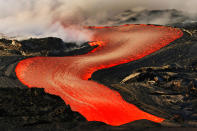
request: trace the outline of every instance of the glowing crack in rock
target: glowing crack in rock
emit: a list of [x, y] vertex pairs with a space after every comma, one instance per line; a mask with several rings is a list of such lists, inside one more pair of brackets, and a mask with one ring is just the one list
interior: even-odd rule
[[94, 81], [88, 80], [91, 77], [92, 73], [100, 69], [106, 68], [125, 63], [139, 59], [156, 51], [182, 36], [183, 32], [179, 29], [169, 27], [148, 25], [124, 25], [126, 26], [112, 27], [89, 27], [87, 28], [95, 33], [91, 41], [97, 41], [88, 44], [93, 45], [98, 45], [97, 48], [87, 54], [78, 56], [58, 57], [39, 57], [29, 58], [18, 63], [15, 71], [18, 78], [21, 82], [31, 88], [31, 87], [44, 88], [46, 92], [52, 94], [60, 96], [65, 102], [65, 103], [70, 105], [72, 110], [80, 113], [89, 121], [99, 121], [116, 126], [124, 124], [141, 119], [147, 119], [158, 123], [163, 121], [164, 119], [152, 115], [141, 110], [134, 105], [125, 101], [118, 92]]

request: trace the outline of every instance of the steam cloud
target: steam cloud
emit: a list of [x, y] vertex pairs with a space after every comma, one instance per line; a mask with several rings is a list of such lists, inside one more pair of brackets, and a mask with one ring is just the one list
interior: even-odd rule
[[[43, 37], [50, 36], [59, 37], [68, 42], [81, 42], [88, 41], [93, 33], [83, 29], [83, 25], [105, 25], [116, 24], [112, 22], [110, 24], [110, 19], [122, 12], [129, 9], [138, 12], [145, 9], [150, 10], [155, 10], [174, 9], [182, 11], [184, 15], [188, 16], [191, 18], [195, 18], [195, 15], [197, 15], [197, 10], [196, 6], [197, 4], [197, 0], [71, 0], [16, 0], [0, 0], [0, 33], [10, 36], [23, 37]], [[166, 14], [161, 18], [151, 21], [140, 21], [140, 23], [166, 24], [170, 23], [168, 14]]]

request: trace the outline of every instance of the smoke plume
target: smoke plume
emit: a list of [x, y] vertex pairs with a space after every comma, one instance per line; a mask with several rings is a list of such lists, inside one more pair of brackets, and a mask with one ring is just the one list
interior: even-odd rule
[[[196, 9], [197, 1], [195, 0], [71, 0], [16, 0], [0, 0], [0, 33], [4, 34], [11, 37], [13, 36], [18, 38], [29, 37], [43, 37], [50, 36], [59, 37], [68, 42], [82, 42], [87, 41], [91, 38], [92, 33], [84, 29], [83, 30], [83, 26], [92, 25], [110, 25], [117, 24], [117, 21], [113, 23], [113, 18], [114, 18], [126, 10], [131, 10], [135, 12], [139, 12], [145, 10], [158, 10], [175, 9], [181, 11], [183, 16], [184, 15], [192, 19], [195, 19], [195, 15], [197, 15], [197, 7]], [[169, 13], [165, 13], [163, 16], [157, 15], [157, 17], [152, 20], [146, 21], [141, 18], [146, 18], [150, 16], [147, 14], [142, 17], [140, 17], [138, 22], [146, 24], [146, 23], [161, 24], [166, 24], [171, 23]]]

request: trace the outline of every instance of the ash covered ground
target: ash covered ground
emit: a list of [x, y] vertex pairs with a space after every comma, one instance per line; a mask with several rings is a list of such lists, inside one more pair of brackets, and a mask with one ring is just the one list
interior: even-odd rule
[[[30, 89], [19, 82], [16, 77], [14, 70], [18, 62], [23, 59], [35, 56], [67, 56], [84, 54], [95, 48], [85, 43], [81, 45], [77, 45], [74, 43], [64, 43], [61, 39], [52, 37], [36, 39], [30, 39], [21, 41], [13, 40], [9, 40], [4, 38], [0, 39], [0, 123], [1, 129], [18, 129], [23, 130], [32, 129], [77, 130], [147, 130], [191, 130], [197, 130], [197, 50], [197, 23], [193, 22], [187, 22], [187, 17], [182, 15], [177, 11], [171, 10], [173, 19], [178, 19], [179, 23], [175, 22], [168, 26], [179, 28], [184, 32], [184, 36], [158, 51], [139, 60], [117, 66], [107, 69], [100, 70], [94, 73], [91, 79], [107, 86], [110, 88], [118, 91], [126, 101], [136, 105], [140, 109], [152, 114], [162, 117], [166, 119], [163, 123], [159, 124], [146, 120], [141, 120], [133, 122], [117, 127], [113, 127], [100, 122], [89, 122], [82, 116], [78, 113], [71, 110], [69, 106], [65, 104], [61, 98], [45, 93], [43, 89], [34, 88]], [[139, 15], [125, 16], [124, 22], [117, 20], [119, 23], [138, 22], [140, 21], [136, 21], [144, 15]], [[150, 13], [154, 16], [157, 16], [157, 11]]]

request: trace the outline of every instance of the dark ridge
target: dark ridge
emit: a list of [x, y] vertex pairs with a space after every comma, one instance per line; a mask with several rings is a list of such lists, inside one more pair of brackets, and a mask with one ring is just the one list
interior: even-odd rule
[[26, 57], [35, 56], [65, 56], [78, 55], [85, 54], [97, 47], [95, 46], [93, 47], [88, 44], [88, 42], [84, 42], [83, 44], [79, 45], [78, 45], [75, 43], [67, 43], [63, 42], [60, 38], [50, 37], [46, 38], [32, 38], [25, 40], [20, 41], [14, 40], [12, 40], [0, 39], [0, 55], [3, 56], [28, 56]]

